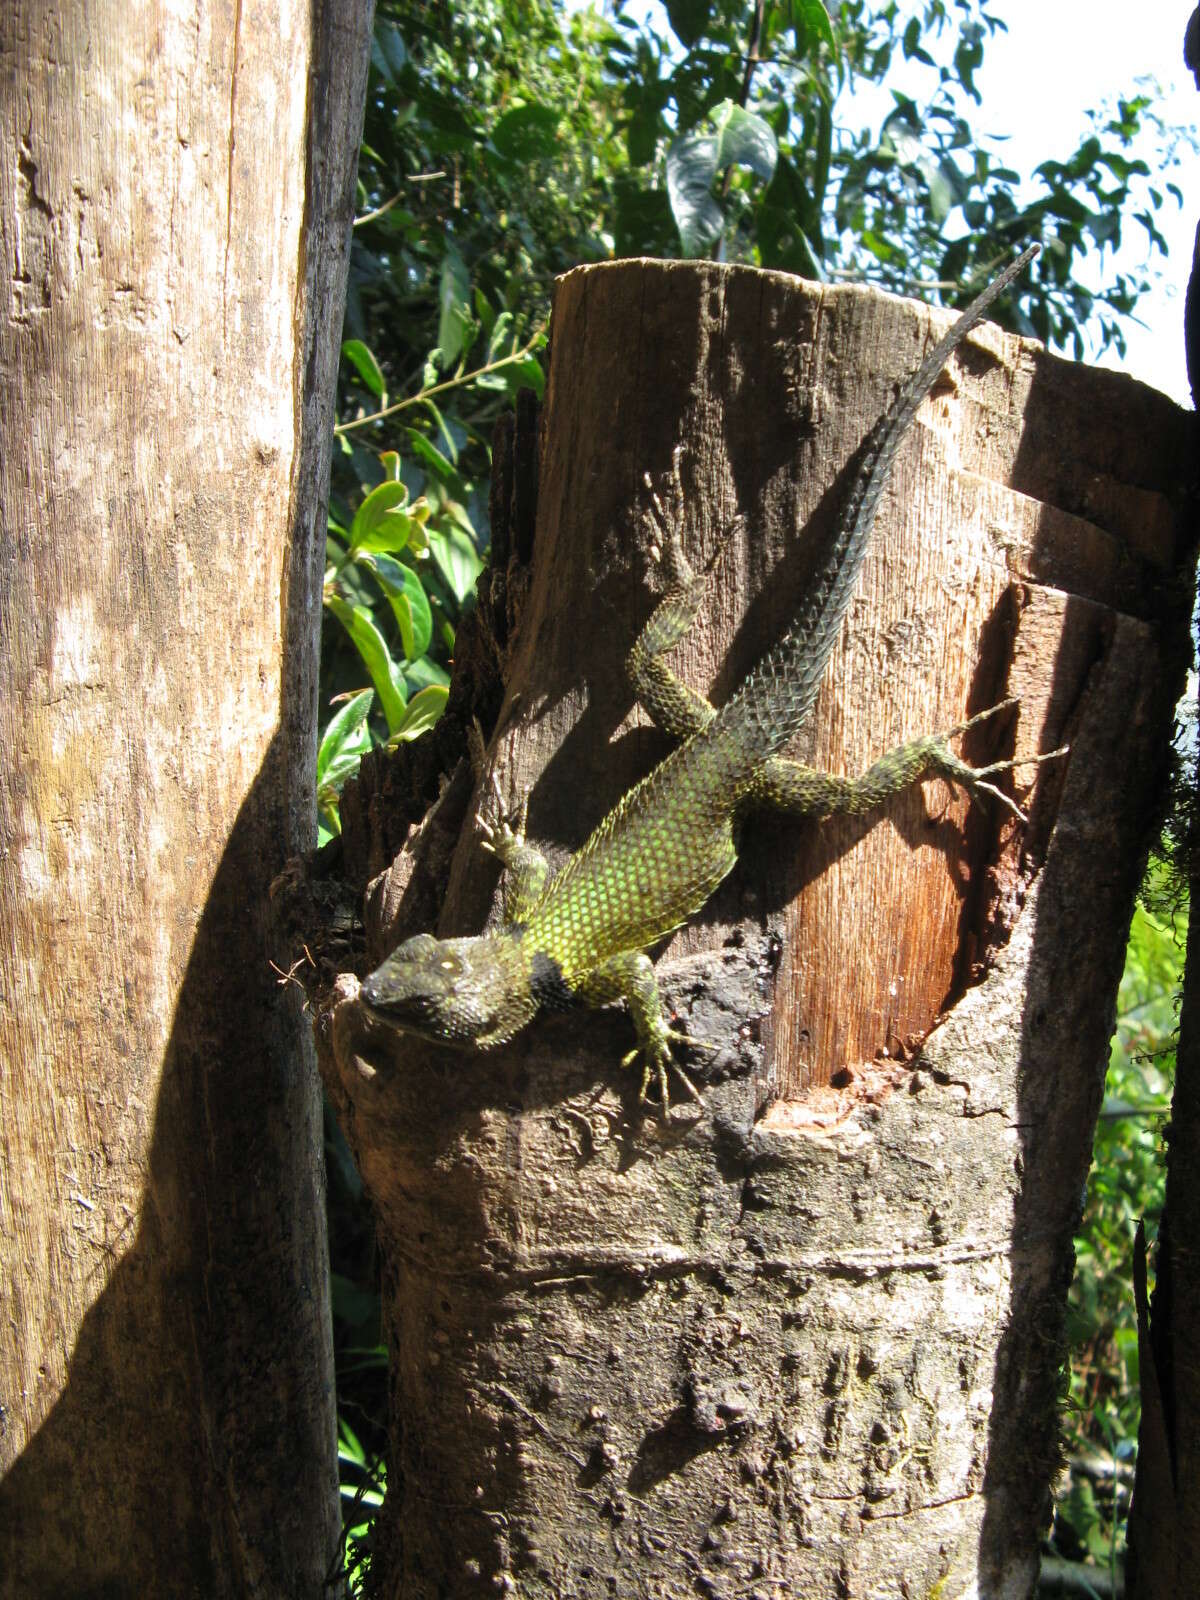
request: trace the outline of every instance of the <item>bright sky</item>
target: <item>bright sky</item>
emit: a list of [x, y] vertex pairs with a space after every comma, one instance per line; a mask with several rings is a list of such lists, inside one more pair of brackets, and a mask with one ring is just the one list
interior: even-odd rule
[[[1008, 33], [995, 36], [985, 47], [984, 68], [977, 81], [984, 101], [978, 115], [978, 129], [1010, 136], [1011, 166], [1027, 172], [1049, 157], [1062, 159], [1077, 146], [1087, 110], [1136, 91], [1138, 77], [1154, 75], [1165, 94], [1160, 107], [1164, 120], [1194, 128], [1200, 121], [1200, 92], [1182, 60], [1183, 33], [1196, 0], [1146, 0], [1134, 7], [1125, 0], [995, 0], [992, 9], [1008, 23]], [[1200, 159], [1199, 155], [1169, 174], [1185, 195], [1183, 211], [1169, 198], [1158, 215], [1158, 227], [1168, 242], [1170, 259], [1153, 258], [1167, 281], [1138, 305], [1143, 327], [1131, 322], [1126, 329], [1128, 352], [1123, 364], [1114, 354], [1104, 357], [1104, 365], [1120, 366], [1191, 407], [1185, 369], [1182, 326], [1184, 294], [1200, 207]], [[1133, 222], [1123, 228], [1121, 261], [1135, 265], [1147, 259], [1144, 230]]]
[[[1086, 129], [1086, 112], [1138, 92], [1138, 79], [1151, 74], [1165, 92], [1160, 108], [1164, 121], [1194, 128], [1200, 121], [1200, 93], [1182, 61], [1183, 33], [1196, 0], [1081, 0], [992, 0], [991, 11], [1006, 21], [1009, 31], [995, 35], [985, 45], [983, 71], [976, 77], [983, 105], [966, 107], [974, 131], [1007, 140], [1001, 151], [1015, 170], [1030, 173], [1046, 158], [1064, 159], [1076, 149]], [[1152, 265], [1165, 281], [1139, 303], [1139, 323], [1126, 326], [1127, 354], [1124, 362], [1111, 352], [1102, 364], [1122, 368], [1191, 407], [1183, 350], [1183, 297], [1191, 261], [1193, 237], [1200, 214], [1200, 160], [1200, 155], [1168, 174], [1184, 193], [1184, 209], [1168, 198], [1156, 221], [1168, 243], [1170, 259], [1155, 255]], [[1120, 261], [1129, 269], [1144, 263], [1149, 254], [1145, 231], [1131, 219], [1123, 231]], [[920, 69], [906, 82], [904, 63], [893, 63], [894, 80], [920, 100], [927, 91], [929, 73]], [[885, 93], [870, 111], [877, 127], [892, 103]], [[631, 0], [632, 14], [655, 8], [659, 0]], [[1104, 266], [1097, 262], [1087, 286], [1097, 289]], [[832, 12], [837, 0], [825, 0]]]
[[[1196, 0], [1144, 0], [1135, 8], [1125, 0], [993, 0], [989, 10], [1007, 23], [1007, 32], [998, 32], [984, 44], [984, 68], [975, 78], [983, 103], [964, 107], [975, 133], [1006, 141], [994, 152], [1020, 173], [1030, 173], [1046, 159], [1063, 160], [1076, 150], [1087, 127], [1087, 111], [1109, 106], [1139, 91], [1138, 79], [1154, 76], [1165, 94], [1158, 106], [1164, 121], [1194, 128], [1200, 119], [1200, 93], [1181, 59], [1184, 30]], [[1146, 231], [1130, 217], [1124, 225], [1118, 259], [1128, 271], [1149, 263], [1164, 281], [1139, 301], [1138, 321], [1126, 323], [1127, 357], [1109, 351], [1099, 362], [1129, 372], [1190, 407], [1182, 334], [1183, 300], [1200, 206], [1200, 156], [1166, 174], [1185, 194], [1183, 210], [1168, 196], [1155, 220], [1170, 249], [1169, 260], [1150, 252]], [[929, 92], [929, 70], [895, 61], [889, 80], [921, 100]], [[862, 92], [876, 127], [892, 104], [885, 85], [882, 92], [870, 87]], [[1111, 254], [1080, 274], [1089, 288], [1099, 288], [1113, 261]]]

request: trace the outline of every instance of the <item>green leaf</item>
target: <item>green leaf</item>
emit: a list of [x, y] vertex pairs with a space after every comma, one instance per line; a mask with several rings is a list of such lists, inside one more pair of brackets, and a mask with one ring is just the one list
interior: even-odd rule
[[401, 669], [392, 659], [385, 640], [374, 623], [369, 609], [366, 605], [351, 606], [338, 595], [329, 595], [325, 602], [330, 611], [342, 623], [359, 653], [379, 695], [389, 731], [398, 726], [406, 710], [406, 699]]
[[544, 392], [545, 374], [538, 359], [533, 354], [508, 359], [492, 373], [481, 374], [476, 381], [478, 388], [515, 395], [522, 388], [531, 388], [540, 401]]
[[[318, 789], [329, 780], [329, 768], [348, 752], [354, 754], [355, 763], [371, 745], [366, 725], [374, 694], [373, 689], [364, 689], [346, 702], [330, 721], [321, 739], [317, 754], [316, 781]], [[364, 746], [361, 736], [366, 734]]]
[[449, 689], [440, 685], [431, 685], [419, 691], [409, 703], [405, 715], [400, 724], [392, 733], [389, 744], [413, 740], [431, 728], [441, 716], [448, 699]]
[[626, 143], [630, 163], [634, 168], [650, 164], [655, 156], [660, 123], [659, 111], [655, 104], [643, 105], [635, 111], [626, 128]]
[[401, 592], [388, 597], [390, 601], [400, 634], [406, 661], [412, 660], [416, 653], [412, 611], [407, 595]]
[[406, 664], [405, 674], [411, 695], [432, 684], [448, 687], [450, 680], [449, 672], [429, 654], [423, 654], [410, 663]]
[[385, 554], [364, 555], [361, 563], [370, 570], [389, 601], [401, 632], [406, 658], [410, 662], [427, 651], [432, 637], [432, 616], [429, 601], [417, 573], [408, 566]]
[[471, 324], [470, 307], [470, 280], [468, 271], [457, 249], [452, 244], [447, 246], [442, 262], [439, 278], [439, 306], [438, 343], [444, 368], [453, 368], [464, 350], [467, 331]]
[[773, 175], [778, 154], [778, 146], [775, 134], [764, 119], [729, 101], [725, 101], [715, 108], [710, 118], [718, 136], [717, 160], [720, 169], [733, 164], [745, 165], [766, 183]]
[[418, 525], [405, 510], [396, 509], [385, 512], [371, 531], [360, 543], [354, 552], [356, 560], [360, 552], [383, 553], [395, 553], [415, 545], [414, 532]]
[[685, 47], [689, 49], [697, 43], [707, 31], [711, 14], [711, 0], [667, 0], [666, 8], [671, 27]]
[[404, 548], [410, 537], [412, 518], [403, 508], [408, 496], [407, 486], [395, 480], [385, 480], [369, 493], [356, 511], [350, 531], [349, 548], [355, 555], [359, 550], [376, 551], [396, 551]]
[[558, 145], [557, 133], [562, 114], [547, 106], [536, 104], [524, 104], [505, 112], [494, 125], [491, 136], [492, 147], [503, 159], [524, 165], [556, 154]]
[[496, 320], [496, 312], [482, 290], [476, 287], [474, 291], [474, 304], [475, 314], [489, 340]]
[[671, 208], [686, 256], [701, 255], [720, 234], [724, 224], [723, 214], [711, 191], [718, 174], [732, 165], [744, 165], [767, 183], [774, 174], [778, 151], [776, 137], [768, 124], [761, 118], [726, 100], [712, 111], [706, 130], [697, 129], [674, 140], [667, 154], [667, 187]]
[[837, 49], [832, 23], [827, 10], [821, 0], [790, 0], [789, 13], [791, 23], [806, 40], [816, 38], [827, 44], [831, 50]]
[[443, 455], [425, 436], [415, 429], [408, 429], [407, 433], [413, 453], [420, 457], [433, 472], [435, 476], [444, 482], [453, 481], [457, 475], [455, 465]]
[[626, 178], [615, 185], [614, 245], [617, 256], [633, 256], [641, 254], [669, 255], [678, 232], [674, 229], [668, 196], [660, 189], [643, 189]]
[[442, 507], [443, 517], [447, 518], [458, 526], [469, 539], [475, 549], [475, 529], [466, 507], [456, 500], [447, 498]]
[[455, 526], [443, 527], [428, 530], [430, 552], [437, 566], [460, 604], [473, 591], [476, 581], [484, 566], [471, 539], [465, 531]]
[[391, 482], [401, 482], [401, 459], [397, 451], [386, 451], [381, 453], [379, 458], [384, 474], [384, 480]]
[[395, 23], [377, 19], [374, 26], [371, 49], [371, 60], [376, 69], [387, 82], [394, 85], [406, 62], [407, 55], [403, 39]]
[[755, 216], [755, 234], [764, 266], [790, 271], [817, 281], [823, 276], [818, 253], [808, 235], [812, 228], [820, 241], [820, 208], [806, 188], [804, 177], [788, 157], [781, 156], [771, 183], [767, 186]]
[[380, 401], [384, 407], [387, 403], [386, 385], [382, 372], [372, 352], [362, 340], [350, 339], [343, 342], [341, 349], [342, 356], [351, 363], [367, 387]]
[[425, 399], [423, 403], [426, 410], [433, 418], [441, 438], [446, 448], [446, 453], [443, 459], [447, 459], [457, 468], [459, 453], [459, 441], [437, 405], [430, 399]]

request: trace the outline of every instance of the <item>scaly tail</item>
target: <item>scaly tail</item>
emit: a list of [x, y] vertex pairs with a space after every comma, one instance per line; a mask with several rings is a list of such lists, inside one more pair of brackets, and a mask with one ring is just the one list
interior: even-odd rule
[[997, 298], [1039, 252], [1036, 243], [1021, 253], [970, 305], [936, 345], [873, 428], [861, 448], [860, 464], [840, 515], [832, 545], [789, 629], [758, 665], [720, 715], [721, 720], [736, 724], [739, 738], [761, 759], [780, 750], [797, 730], [814, 703], [830, 655], [857, 583], [886, 479], [913, 417], [956, 347]]

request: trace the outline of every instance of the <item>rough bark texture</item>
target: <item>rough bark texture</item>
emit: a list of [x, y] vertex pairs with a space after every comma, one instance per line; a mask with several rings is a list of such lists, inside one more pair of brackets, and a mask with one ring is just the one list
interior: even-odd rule
[[[1141, 1409], [1134, 1495], [1128, 1529], [1127, 1592], [1131, 1600], [1167, 1600], [1187, 1590], [1200, 1570], [1200, 1262], [1195, 1245], [1200, 1236], [1200, 915], [1200, 766], [1193, 772], [1188, 814], [1177, 828], [1189, 875], [1190, 917], [1169, 1138], [1166, 1195], [1155, 1255], [1156, 1284], [1152, 1305], [1147, 1296], [1146, 1233], [1139, 1222], [1134, 1257]], [[1185, 301], [1184, 334], [1188, 376], [1194, 404], [1200, 403], [1200, 228], [1197, 224]], [[1191, 458], [1186, 474], [1192, 521], [1200, 520], [1200, 428], [1193, 416]], [[1200, 89], [1200, 11], [1198, 7], [1188, 21], [1184, 55]]]
[[329, 433], [369, 37], [369, 9], [347, 0], [216, 0], [196, 7], [12, 0], [0, 13], [0, 420], [0, 926], [0, 1562], [4, 1595], [317, 1595], [336, 1550], [338, 1523], [319, 1092], [300, 1008], [268, 967], [266, 890], [279, 863], [312, 842], [316, 654]]
[[[1168, 1145], [1165, 1203], [1155, 1253], [1156, 1284], [1152, 1302], [1147, 1299], [1146, 1237], [1140, 1223], [1135, 1246], [1134, 1281], [1138, 1313], [1139, 1379], [1142, 1402], [1133, 1506], [1130, 1513], [1126, 1592], [1131, 1600], [1169, 1600], [1194, 1588], [1200, 1568], [1200, 1279], [1196, 1243], [1200, 1236], [1200, 918], [1194, 909], [1200, 905], [1200, 774], [1192, 774], [1191, 814], [1186, 843], [1190, 862], [1190, 917]], [[1191, 475], [1194, 513], [1197, 460]]]
[[[1023, 696], [1019, 716], [990, 726], [973, 759], [1071, 742], [1071, 758], [1017, 784], [1033, 809], [1025, 830], [930, 783], [862, 823], [751, 823], [739, 868], [659, 964], [667, 999], [717, 1054], [689, 1062], [705, 1086], [703, 1115], [642, 1116], [617, 1063], [631, 1036], [621, 1013], [543, 1021], [497, 1056], [469, 1058], [399, 1042], [362, 1013], [345, 974], [318, 1023], [322, 1067], [378, 1208], [394, 1352], [396, 1427], [381, 1589], [392, 1595], [920, 1595], [1014, 1597], [1030, 1594], [1053, 1465], [1064, 1299], [1131, 905], [1165, 764], [1171, 712], [1185, 663], [1188, 599], [1171, 499], [1187, 435], [1179, 409], [1135, 383], [1067, 364], [992, 328], [974, 336], [922, 413], [894, 473], [862, 584], [799, 756], [850, 773], [901, 737], [949, 725], [1011, 692]], [[506, 787], [531, 787], [529, 834], [561, 860], [665, 747], [630, 704], [621, 659], [653, 603], [642, 474], [665, 475], [680, 440], [693, 493], [688, 549], [705, 561], [735, 510], [747, 515], [680, 669], [720, 700], [782, 629], [837, 511], [853, 449], [944, 319], [871, 293], [704, 264], [622, 263], [573, 273], [558, 284], [528, 600], [504, 657], [505, 701], [492, 750]], [[462, 768], [405, 853], [368, 896], [368, 962], [444, 903], [440, 932], [478, 931], [495, 884], [469, 826], [470, 781]], [[377, 869], [390, 777], [376, 765], [350, 800], [374, 830], [356, 860]], [[509, 536], [508, 594], [521, 584]]]

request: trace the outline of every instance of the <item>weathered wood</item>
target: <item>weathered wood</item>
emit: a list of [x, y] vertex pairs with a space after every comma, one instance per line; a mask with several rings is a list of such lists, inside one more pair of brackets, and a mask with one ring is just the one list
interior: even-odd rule
[[346, 0], [218, 0], [179, 9], [123, 0], [12, 0], [0, 10], [0, 426], [0, 724], [0, 1105], [0, 1583], [5, 1595], [316, 1596], [336, 1552], [338, 1528], [320, 1100], [306, 1019], [268, 965], [266, 889], [286, 857], [312, 844], [316, 658], [331, 417], [370, 29], [370, 9]]
[[[1174, 698], [1186, 664], [1188, 601], [1173, 518], [1187, 419], [1160, 395], [988, 329], [974, 335], [920, 415], [881, 510], [876, 541], [800, 756], [830, 770], [856, 772], [897, 739], [949, 725], [1015, 691], [1022, 708], [967, 751], [974, 760], [1071, 741], [1071, 759], [1016, 785], [1032, 814], [1024, 830], [931, 784], [855, 824], [752, 823], [741, 864], [703, 914], [669, 943], [659, 969], [672, 1005], [718, 1053], [689, 1063], [706, 1086], [704, 1115], [642, 1119], [616, 1063], [630, 1041], [622, 1015], [543, 1020], [496, 1057], [471, 1058], [397, 1042], [354, 1005], [355, 979], [343, 977], [321, 1059], [380, 1214], [397, 1378], [393, 1594], [580, 1594], [892, 1593], [899, 1573], [913, 1593], [1024, 1595], [1031, 1589], [1057, 1438], [1056, 1393], [1072, 1235], [1098, 1105], [1128, 918], [1162, 778]], [[944, 319], [878, 295], [706, 264], [640, 263], [583, 269], [558, 283], [529, 601], [506, 664], [506, 700], [492, 748], [506, 788], [530, 787], [529, 835], [562, 860], [665, 747], [630, 701], [620, 664], [650, 606], [643, 474], [664, 475], [681, 440], [692, 494], [688, 547], [698, 565], [713, 553], [735, 511], [746, 514], [700, 624], [678, 654], [683, 674], [721, 700], [783, 628], [840, 503], [852, 451]], [[495, 884], [467, 827], [450, 865], [441, 932], [478, 931]], [[470, 810], [463, 783], [446, 792], [437, 838]], [[411, 931], [397, 895], [390, 935]]]

